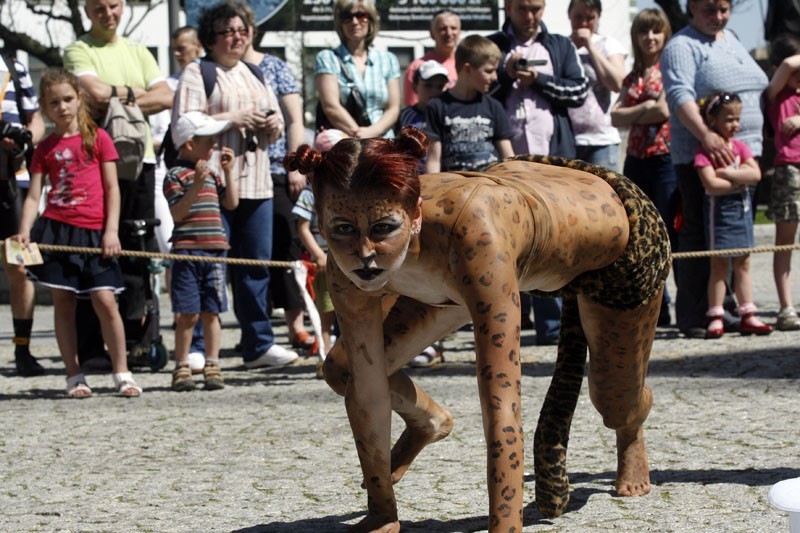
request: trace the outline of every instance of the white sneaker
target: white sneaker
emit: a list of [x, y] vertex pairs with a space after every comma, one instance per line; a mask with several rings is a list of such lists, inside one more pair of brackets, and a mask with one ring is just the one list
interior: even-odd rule
[[205, 365], [205, 354], [202, 352], [190, 352], [188, 355], [188, 364], [190, 369], [193, 374], [197, 374], [202, 373], [203, 369]]
[[256, 359], [251, 361], [245, 361], [245, 366], [249, 369], [268, 367], [277, 367], [287, 365], [295, 361], [299, 357], [297, 353], [277, 345], [273, 345]]

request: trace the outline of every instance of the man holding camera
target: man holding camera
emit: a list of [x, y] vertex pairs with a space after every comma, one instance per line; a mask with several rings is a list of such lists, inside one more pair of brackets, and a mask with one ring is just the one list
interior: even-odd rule
[[[13, 58], [4, 56], [0, 64], [0, 86], [2, 84], [0, 108], [0, 238], [4, 239], [17, 233], [22, 202], [28, 190], [29, 178], [27, 167], [27, 156], [44, 135], [45, 130], [31, 78], [25, 67]], [[24, 267], [3, 263], [8, 280], [13, 320], [16, 370], [20, 376], [27, 377], [44, 374], [44, 369], [30, 353], [29, 346], [33, 320], [34, 290], [32, 282], [27, 280]]]
[[[505, 0], [506, 21], [501, 31], [488, 36], [505, 54], [498, 73], [499, 86], [493, 96], [502, 102], [514, 128], [512, 146], [515, 154], [538, 154], [575, 158], [576, 150], [572, 128], [567, 109], [582, 105], [588, 94], [589, 86], [575, 48], [568, 37], [549, 33], [542, 21], [546, 0]], [[532, 305], [535, 317], [536, 341], [539, 345], [556, 344], [560, 330], [561, 299], [552, 298], [532, 298]], [[530, 322], [523, 306], [523, 325]]]

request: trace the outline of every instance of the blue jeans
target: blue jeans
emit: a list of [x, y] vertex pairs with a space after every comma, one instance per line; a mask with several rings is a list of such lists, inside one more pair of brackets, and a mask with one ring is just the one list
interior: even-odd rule
[[619, 144], [612, 145], [582, 146], [576, 146], [576, 157], [589, 163], [596, 165], [602, 166], [616, 172], [619, 172]]
[[[274, 344], [274, 335], [268, 312], [268, 289], [270, 276], [268, 267], [256, 267], [237, 265], [230, 265], [234, 302], [233, 309], [242, 330], [241, 348], [244, 361], [254, 360]], [[222, 210], [227, 225], [231, 249], [228, 256], [234, 257], [270, 260], [272, 252], [273, 226], [273, 199], [258, 200], [241, 199], [238, 208], [232, 211]]]
[[534, 318], [534, 325], [536, 333], [537, 344], [547, 344], [559, 337], [562, 305], [562, 298], [531, 297], [531, 302]]

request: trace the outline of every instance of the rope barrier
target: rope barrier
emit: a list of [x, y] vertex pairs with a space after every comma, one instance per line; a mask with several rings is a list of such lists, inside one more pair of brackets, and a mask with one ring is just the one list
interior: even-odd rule
[[[223, 257], [191, 256], [176, 254], [129, 250], [122, 250], [119, 256], [180, 261], [213, 262], [237, 265], [275, 267], [282, 268], [292, 268], [294, 262], [284, 261], [272, 261], [243, 258]], [[724, 250], [677, 252], [671, 255], [672, 259], [690, 259], [708, 257], [766, 253], [773, 252], [800, 250], [800, 243], [790, 245], [762, 246], [751, 248], [741, 248]], [[43, 251], [70, 253], [103, 254], [101, 248], [80, 247], [46, 244], [38, 244], [39, 249]]]

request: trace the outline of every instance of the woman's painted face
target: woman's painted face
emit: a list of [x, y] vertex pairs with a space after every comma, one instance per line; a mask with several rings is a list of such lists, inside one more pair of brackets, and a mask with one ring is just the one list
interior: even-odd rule
[[665, 44], [665, 35], [662, 29], [657, 31], [651, 28], [637, 34], [637, 43], [644, 55], [650, 57], [660, 54]]
[[412, 218], [397, 199], [393, 198], [384, 191], [352, 193], [329, 189], [322, 198], [320, 228], [328, 243], [329, 249], [341, 271], [361, 290], [370, 291], [381, 289], [390, 279], [392, 273], [400, 268], [404, 263], [412, 236], [421, 221], [421, 213]]
[[689, 0], [689, 7], [692, 14], [691, 24], [696, 29], [705, 35], [710, 37], [714, 37], [726, 27], [731, 15], [731, 2], [728, 0]]

